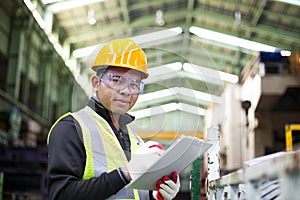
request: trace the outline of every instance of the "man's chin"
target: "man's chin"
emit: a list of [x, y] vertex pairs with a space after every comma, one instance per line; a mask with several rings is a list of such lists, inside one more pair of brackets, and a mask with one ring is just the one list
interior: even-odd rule
[[121, 115], [126, 113], [130, 110], [128, 109], [120, 108], [116, 108], [111, 111], [115, 114], [117, 114]]

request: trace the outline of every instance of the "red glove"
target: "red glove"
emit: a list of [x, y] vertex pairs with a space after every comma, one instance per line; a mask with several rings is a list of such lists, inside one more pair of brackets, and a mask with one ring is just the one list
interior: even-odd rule
[[156, 190], [158, 190], [154, 192], [154, 198], [158, 200], [160, 200], [171, 199], [175, 197], [179, 190], [180, 185], [178, 173], [176, 172], [172, 172], [171, 177], [171, 179], [169, 176], [165, 176], [158, 180], [156, 186]]
[[[156, 187], [156, 191], [159, 191], [160, 187], [160, 185], [164, 183], [162, 179], [159, 179], [157, 182]], [[162, 193], [157, 192], [155, 195], [155, 198], [158, 200], [164, 200], [164, 197], [160, 194]]]
[[172, 172], [171, 177], [171, 179], [167, 176], [164, 176], [163, 178], [164, 182], [170, 180], [172, 180], [174, 183], [177, 183], [178, 177], [179, 177], [177, 172], [173, 171], [175, 172]]
[[156, 147], [160, 149], [161, 150], [165, 149], [164, 148], [162, 144], [158, 143], [154, 144], [150, 144], [152, 145], [148, 146], [148, 148], [152, 148]]

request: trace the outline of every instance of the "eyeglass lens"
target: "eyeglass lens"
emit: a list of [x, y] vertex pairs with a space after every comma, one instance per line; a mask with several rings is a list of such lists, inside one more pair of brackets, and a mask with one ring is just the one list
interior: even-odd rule
[[117, 74], [106, 73], [102, 75], [101, 79], [107, 86], [111, 88], [119, 91], [125, 89], [127, 86], [132, 94], [139, 94], [143, 91], [144, 85], [145, 84], [141, 81], [134, 79], [125, 77]]

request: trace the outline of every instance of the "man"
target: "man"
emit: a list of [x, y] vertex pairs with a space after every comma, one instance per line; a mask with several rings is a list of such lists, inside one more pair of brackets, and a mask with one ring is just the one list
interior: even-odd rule
[[127, 113], [137, 101], [139, 95], [143, 90], [144, 84], [141, 80], [148, 77], [146, 56], [141, 48], [132, 39], [122, 39], [109, 42], [102, 47], [99, 52], [92, 67], [97, 74], [92, 77], [92, 83], [95, 93], [90, 99], [86, 107], [77, 112], [65, 114], [56, 121], [49, 132], [48, 141], [49, 146], [48, 165], [48, 191], [50, 200], [88, 200], [111, 199], [171, 199], [175, 197], [179, 190], [180, 185], [178, 174], [175, 173], [175, 178], [171, 179], [165, 176], [158, 180], [157, 191], [147, 191], [126, 189], [125, 187], [136, 175], [141, 173], [145, 170], [145, 166], [141, 165], [137, 165], [139, 161], [136, 158], [133, 153], [145, 149], [145, 145], [141, 148], [143, 141], [126, 126], [135, 119]]

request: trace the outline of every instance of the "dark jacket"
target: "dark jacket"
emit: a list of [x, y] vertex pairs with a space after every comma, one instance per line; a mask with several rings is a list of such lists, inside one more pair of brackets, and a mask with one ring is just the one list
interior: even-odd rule
[[[129, 182], [119, 168], [109, 173], [104, 173], [99, 176], [88, 180], [82, 180], [83, 175], [85, 168], [86, 157], [84, 145], [82, 141], [82, 134], [81, 129], [75, 119], [71, 116], [67, 116], [60, 121], [53, 129], [49, 138], [48, 173], [48, 191], [50, 200], [95, 200], [104, 199], [116, 193], [126, 185]], [[114, 127], [106, 109], [97, 101], [93, 97], [88, 101], [88, 106], [95, 110], [97, 114], [104, 118], [108, 122], [115, 133], [124, 151], [128, 160], [130, 160], [130, 142], [127, 130], [126, 125], [134, 120], [134, 117], [127, 114], [121, 116], [119, 122], [121, 130], [119, 133]]]

